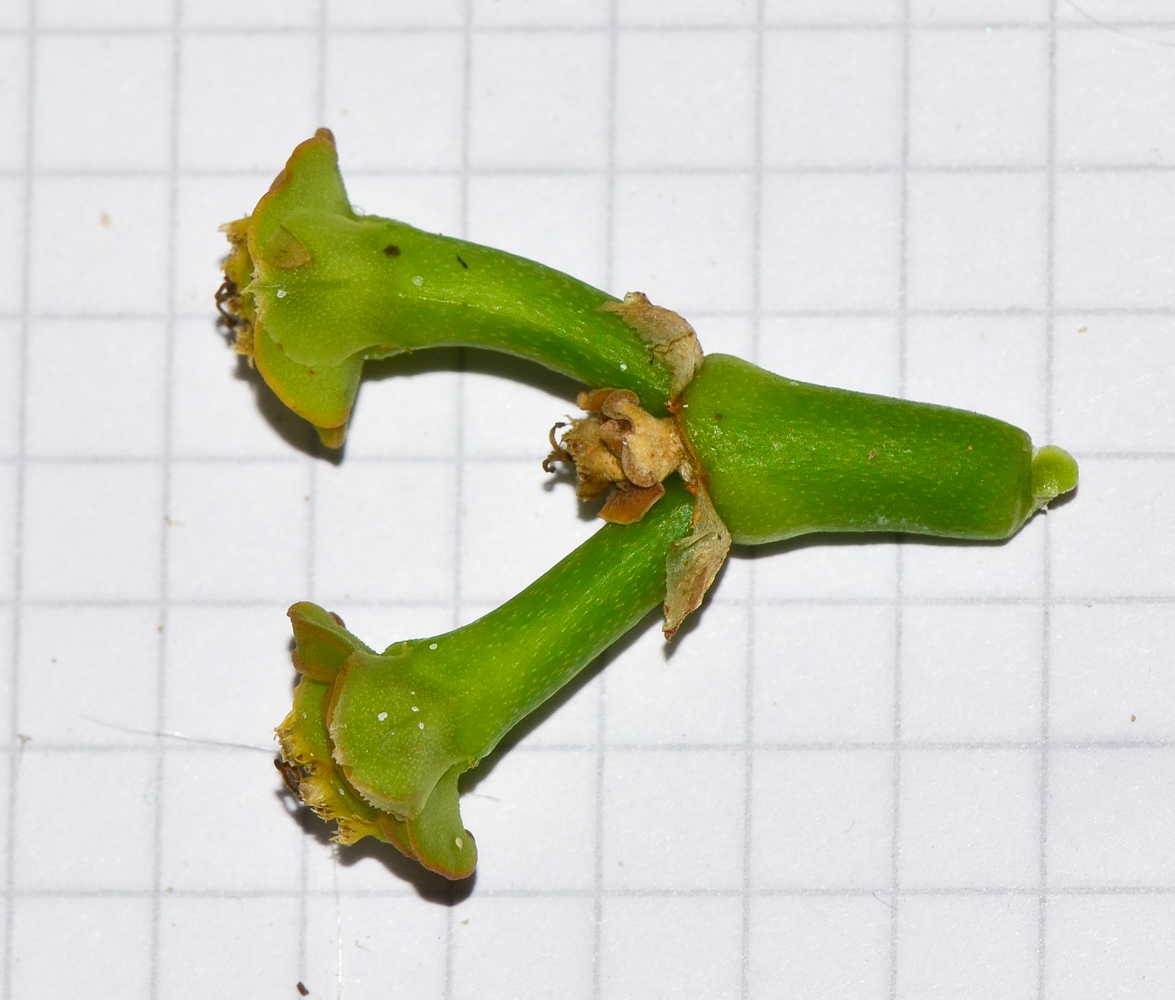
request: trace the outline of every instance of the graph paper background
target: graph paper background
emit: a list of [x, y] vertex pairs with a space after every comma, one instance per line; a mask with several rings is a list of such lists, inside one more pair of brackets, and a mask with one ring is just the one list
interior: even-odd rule
[[[31, 1000], [298, 996], [453, 998], [1171, 998], [1175, 984], [1175, 5], [1161, 0], [787, 0], [2, 0], [0, 21], [0, 671], [8, 766], [2, 769], [3, 996]], [[735, 352], [798, 378], [982, 409], [1072, 450], [1082, 463], [1080, 495], [1001, 546], [815, 540], [735, 555], [704, 612], [667, 653], [652, 619], [478, 773], [462, 806], [483, 858], [473, 885], [435, 881], [379, 845], [335, 850], [321, 824], [292, 809], [267, 758], [292, 685], [285, 607], [307, 597], [336, 610], [372, 645], [447, 630], [504, 600], [596, 529], [540, 470], [547, 426], [572, 408], [574, 385], [513, 362], [457, 351], [381, 365], [364, 387], [344, 461], [333, 465], [228, 352], [210, 307], [224, 245], [215, 225], [248, 212], [296, 143], [324, 123], [335, 130], [352, 200], [364, 209], [533, 256], [617, 293], [637, 288], [690, 317], [707, 349]]]

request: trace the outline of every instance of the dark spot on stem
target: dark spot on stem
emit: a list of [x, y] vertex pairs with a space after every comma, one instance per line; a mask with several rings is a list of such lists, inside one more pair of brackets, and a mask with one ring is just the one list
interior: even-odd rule
[[714, 417], [717, 421], [721, 421], [725, 418], [724, 417], [722, 413], [716, 413], [715, 412]]
[[468, 264], [457, 254], [456, 258], [463, 268], [468, 268]]
[[383, 251], [386, 256], [391, 257], [399, 257], [401, 253], [400, 248], [396, 245], [390, 244], [385, 246]]

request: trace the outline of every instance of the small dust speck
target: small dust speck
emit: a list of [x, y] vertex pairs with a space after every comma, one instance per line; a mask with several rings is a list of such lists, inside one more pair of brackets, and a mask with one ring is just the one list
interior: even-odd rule
[[1133, 713], [1130, 717], [1130, 720], [1132, 723], [1136, 721], [1136, 717]]
[[420, 287], [423, 285], [424, 279], [422, 275], [417, 275], [412, 278], [412, 282], [415, 286]]
[[301, 996], [309, 996], [309, 991], [300, 980], [296, 985], [296, 989]]
[[1085, 324], [1078, 327], [1077, 333], [1083, 333], [1088, 332], [1088, 328]]
[[461, 837], [455, 837], [455, 845], [459, 851], [463, 849], [463, 841]]
[[434, 642], [435, 643], [430, 643], [428, 648], [431, 650], [435, 650], [438, 648], [438, 644]]
[[422, 721], [418, 723], [418, 726], [420, 730], [424, 730], [425, 726], [425, 725]]
[[276, 293], [276, 297], [280, 299], [286, 297], [287, 293], [286, 289], [282, 288], [279, 288]]
[[104, 211], [100, 214], [99, 221], [104, 228], [112, 228], [112, 220], [110, 214]]
[[625, 363], [621, 363], [620, 368], [623, 371], [627, 371], [627, 364]]
[[411, 711], [414, 712], [419, 712], [420, 710], [418, 706], [411, 706]]
[[380, 712], [377, 716], [377, 720], [382, 722], [386, 720], [388, 716], [388, 712]]

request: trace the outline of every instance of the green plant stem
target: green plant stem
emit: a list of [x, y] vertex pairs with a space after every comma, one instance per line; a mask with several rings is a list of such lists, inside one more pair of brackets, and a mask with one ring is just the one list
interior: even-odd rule
[[437, 346], [456, 345], [482, 347], [529, 359], [590, 385], [609, 385], [632, 389], [650, 410], [662, 413], [672, 385], [672, 370], [649, 350], [617, 314], [600, 309], [614, 297], [551, 268], [502, 251], [422, 231], [401, 222], [354, 213], [346, 196], [331, 133], [322, 131], [296, 148], [281, 174], [250, 216], [224, 227], [235, 247], [226, 265], [226, 293], [233, 320], [245, 326], [240, 342], [279, 398], [316, 426], [328, 444], [341, 445], [365, 360]]
[[998, 419], [962, 410], [808, 384], [781, 377], [733, 356], [710, 354], [683, 396], [681, 422], [709, 477], [710, 496], [735, 541], [754, 545], [813, 532], [900, 532], [979, 540], [998, 540], [1012, 536], [1038, 508], [1077, 485], [1077, 464], [1061, 448], [1034, 449], [1027, 433]]
[[340, 621], [311, 604], [296, 605], [290, 610], [297, 644], [295, 663], [304, 676], [294, 709], [279, 731], [286, 762], [299, 770], [295, 778], [303, 798], [327, 818], [339, 820], [343, 840], [370, 834], [391, 842], [432, 869], [455, 878], [468, 874], [476, 857], [472, 839], [460, 824], [456, 778], [487, 755], [516, 723], [549, 698], [665, 598], [665, 559], [672, 543], [690, 531], [693, 499], [677, 479], [669, 483], [665, 498], [636, 526], [607, 525], [523, 592], [479, 620], [441, 636], [395, 643], [377, 655], [347, 631]]

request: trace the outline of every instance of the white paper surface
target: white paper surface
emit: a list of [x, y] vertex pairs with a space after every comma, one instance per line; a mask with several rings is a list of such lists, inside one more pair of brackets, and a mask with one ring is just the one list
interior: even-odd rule
[[[1175, 994], [1175, 11], [1166, 0], [518, 0], [4, 0], [0, 12], [0, 623], [9, 762], [3, 777], [4, 997], [241, 998], [319, 997], [508, 998], [1167, 998]], [[485, 766], [461, 807], [482, 856], [475, 883], [451, 887], [378, 845], [335, 850], [318, 820], [292, 814], [268, 757], [291, 691], [287, 605], [310, 598], [336, 611], [372, 646], [452, 628], [508, 598], [596, 529], [540, 468], [549, 425], [573, 408], [573, 384], [508, 360], [449, 351], [384, 365], [364, 385], [344, 460], [331, 464], [228, 351], [211, 306], [225, 245], [215, 226], [249, 212], [295, 144], [325, 123], [335, 131], [350, 195], [363, 209], [529, 255], [617, 293], [638, 289], [689, 317], [708, 351], [730, 351], [797, 378], [981, 409], [1071, 450], [1082, 464], [1079, 495], [1002, 546], [803, 542], [733, 557], [704, 612], [667, 652], [651, 620], [540, 715], [517, 746]]]

